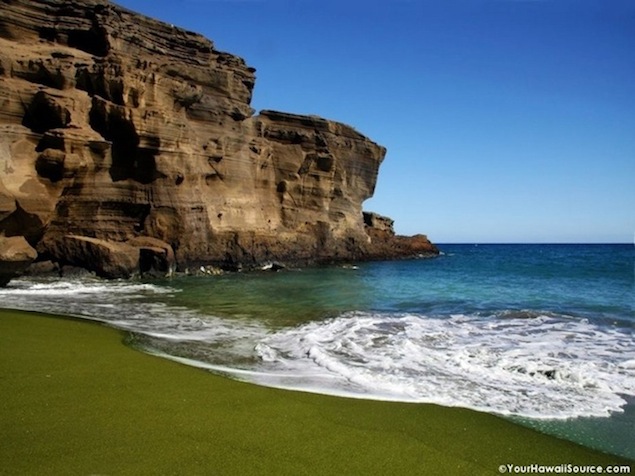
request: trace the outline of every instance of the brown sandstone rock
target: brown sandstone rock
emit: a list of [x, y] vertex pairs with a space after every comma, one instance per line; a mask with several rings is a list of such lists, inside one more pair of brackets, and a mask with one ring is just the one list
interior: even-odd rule
[[20, 236], [8, 237], [0, 236], [0, 287], [6, 286], [11, 279], [18, 276], [23, 273], [26, 268], [36, 259], [37, 253], [28, 243], [24, 238]]
[[[250, 104], [256, 71], [238, 57], [216, 50], [212, 42], [197, 34], [134, 13], [103, 0], [68, 2], [61, 0], [14, 0], [0, 4], [0, 233], [24, 236], [47, 260], [84, 266], [106, 277], [127, 276], [140, 269], [171, 272], [177, 262], [182, 266], [210, 264], [231, 268], [276, 261], [301, 263], [386, 257], [381, 240], [385, 235], [364, 224], [361, 205], [372, 194], [386, 150], [347, 125], [315, 117], [264, 110], [255, 117]], [[400, 238], [399, 252], [416, 255], [421, 246]], [[161, 245], [131, 245], [140, 238], [155, 238]]]
[[52, 255], [59, 259], [62, 265], [69, 265], [86, 269], [95, 272], [98, 276], [106, 278], [129, 278], [138, 270], [139, 256], [139, 249], [125, 243], [114, 242], [82, 236], [67, 235], [57, 239], [54, 246], [52, 244]]
[[416, 258], [421, 258], [435, 256], [439, 254], [438, 248], [429, 241], [426, 235], [419, 234], [411, 237], [396, 235], [393, 228], [393, 220], [389, 218], [373, 213], [364, 212], [364, 222], [366, 226], [366, 231], [370, 239], [370, 251], [375, 257], [383, 259]]

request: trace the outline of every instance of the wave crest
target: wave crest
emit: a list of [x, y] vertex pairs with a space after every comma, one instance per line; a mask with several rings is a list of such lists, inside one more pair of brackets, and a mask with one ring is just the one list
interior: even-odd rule
[[[532, 312], [531, 316], [505, 312], [503, 316], [476, 316], [456, 315], [444, 318], [433, 318], [420, 315], [403, 315], [352, 313], [327, 321], [311, 323], [294, 329], [280, 331], [262, 340], [255, 349], [265, 362], [284, 368], [303, 368], [307, 373], [321, 371], [333, 375], [330, 387], [314, 388], [315, 391], [466, 407], [506, 415], [517, 415], [535, 418], [567, 418], [579, 416], [606, 416], [613, 411], [619, 411], [626, 402], [622, 395], [635, 395], [635, 368], [631, 365], [635, 354], [635, 340], [632, 333], [624, 329], [599, 327], [583, 320]], [[280, 386], [293, 387], [291, 383], [271, 382]]]

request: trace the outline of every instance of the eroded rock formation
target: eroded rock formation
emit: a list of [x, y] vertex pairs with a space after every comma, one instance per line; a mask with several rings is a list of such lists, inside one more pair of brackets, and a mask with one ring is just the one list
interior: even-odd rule
[[241, 58], [215, 50], [213, 43], [200, 35], [130, 12], [105, 0], [64, 1], [60, 0], [4, 0], [0, 7], [0, 235], [24, 237], [38, 251], [40, 260], [83, 266], [107, 277], [127, 276], [144, 266], [171, 268], [195, 264], [240, 265], [254, 266], [271, 260], [304, 263], [339, 260], [368, 259], [437, 252], [427, 240], [415, 240], [408, 252], [389, 253], [395, 234], [363, 220], [362, 203], [373, 194], [380, 163], [387, 151], [349, 126], [317, 117], [265, 111], [255, 116], [250, 104], [256, 73]]
[[0, 286], [4, 286], [13, 278], [22, 274], [27, 267], [37, 258], [37, 252], [28, 243], [24, 238], [20, 236], [8, 237], [0, 236]]

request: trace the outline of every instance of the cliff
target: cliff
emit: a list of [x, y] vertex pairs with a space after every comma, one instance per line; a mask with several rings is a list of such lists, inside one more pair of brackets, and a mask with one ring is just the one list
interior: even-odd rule
[[[87, 268], [105, 277], [128, 276], [144, 268], [169, 271], [177, 267], [206, 264], [228, 267], [255, 266], [272, 261], [307, 263], [435, 254], [437, 249], [424, 238], [409, 240], [386, 230], [377, 230], [362, 215], [362, 202], [372, 196], [385, 149], [347, 125], [316, 117], [268, 111], [255, 115], [250, 104], [256, 73], [241, 58], [216, 50], [212, 42], [202, 36], [131, 12], [104, 0], [4, 0], [0, 8], [0, 236], [23, 237], [37, 252], [37, 260]], [[390, 245], [397, 237], [402, 246], [398, 249]]]

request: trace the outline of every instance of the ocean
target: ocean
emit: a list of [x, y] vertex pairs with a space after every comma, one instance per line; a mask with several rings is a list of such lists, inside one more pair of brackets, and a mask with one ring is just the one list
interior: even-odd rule
[[104, 322], [128, 332], [126, 342], [139, 349], [228, 376], [261, 385], [350, 397], [459, 406], [494, 414], [593, 448], [635, 459], [635, 247], [630, 244], [553, 245], [541, 244], [438, 245], [443, 254], [435, 259], [358, 263], [336, 266], [204, 276], [180, 276], [158, 281], [107, 281], [86, 277], [79, 279], [19, 278], [0, 291], [0, 306], [76, 316]]

